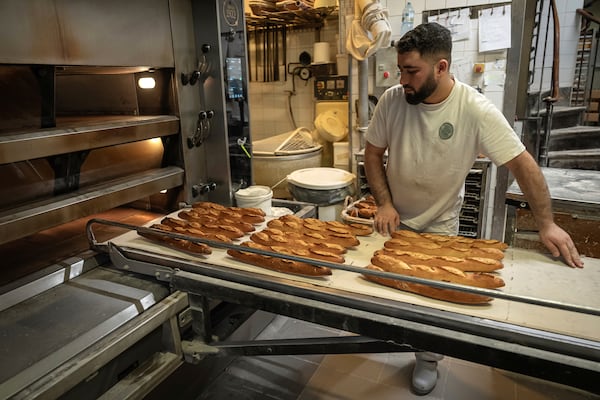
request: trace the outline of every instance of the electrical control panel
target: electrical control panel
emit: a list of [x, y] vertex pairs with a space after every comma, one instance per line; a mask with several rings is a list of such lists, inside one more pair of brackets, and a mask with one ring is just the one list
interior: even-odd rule
[[397, 65], [398, 64], [397, 57], [397, 51], [395, 47], [391, 46], [392, 47], [382, 48], [375, 53], [375, 87], [389, 87], [399, 83], [400, 74]]
[[328, 100], [343, 101], [348, 100], [348, 76], [321, 76], [315, 78], [314, 87], [314, 93], [315, 99], [319, 101]]

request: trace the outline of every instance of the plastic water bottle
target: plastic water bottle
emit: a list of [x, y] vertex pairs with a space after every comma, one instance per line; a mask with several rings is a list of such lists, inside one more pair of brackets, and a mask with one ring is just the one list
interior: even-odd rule
[[401, 31], [400, 35], [402, 36], [407, 32], [413, 29], [414, 19], [414, 9], [412, 6], [411, 2], [409, 1], [406, 5], [402, 13], [402, 22]]

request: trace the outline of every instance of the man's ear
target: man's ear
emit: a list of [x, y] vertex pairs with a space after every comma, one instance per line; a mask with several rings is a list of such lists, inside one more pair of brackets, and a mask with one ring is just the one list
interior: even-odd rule
[[447, 72], [448, 72], [448, 69], [449, 65], [448, 60], [441, 58], [438, 62], [438, 67], [437, 65], [438, 70], [438, 73]]

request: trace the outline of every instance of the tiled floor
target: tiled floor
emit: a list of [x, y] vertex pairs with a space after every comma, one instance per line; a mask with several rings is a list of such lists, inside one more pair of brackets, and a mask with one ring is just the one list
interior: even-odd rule
[[[380, 400], [395, 399], [468, 400], [577, 400], [600, 399], [600, 397], [567, 387], [464, 361], [447, 357], [439, 363], [439, 381], [433, 392], [424, 397], [414, 395], [410, 389], [410, 380], [414, 359], [413, 353], [375, 354], [242, 357], [233, 362], [222, 375], [208, 386], [197, 400], [222, 400], [226, 399], [245, 400]], [[278, 316], [261, 334], [257, 339], [290, 338], [344, 335], [344, 332], [305, 322]]]

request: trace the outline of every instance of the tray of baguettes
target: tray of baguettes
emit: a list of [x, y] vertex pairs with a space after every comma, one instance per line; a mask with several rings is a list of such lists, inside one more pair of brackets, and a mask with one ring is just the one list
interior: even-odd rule
[[377, 206], [374, 198], [371, 194], [354, 201], [350, 196], [345, 199], [344, 207], [341, 213], [342, 220], [350, 223], [357, 223], [371, 225], [373, 224], [374, 217], [377, 211]]
[[[233, 260], [272, 271], [310, 278], [325, 278], [335, 274], [332, 269], [310, 263], [310, 259], [342, 264], [347, 263], [369, 270], [382, 271], [491, 289], [496, 289], [505, 285], [497, 272], [504, 267], [502, 261], [507, 245], [499, 241], [467, 238], [459, 236], [446, 236], [400, 230], [373, 246], [373, 226], [353, 222], [323, 221], [311, 218], [302, 219], [294, 215], [286, 215], [275, 218], [266, 216], [262, 210], [253, 208], [227, 207], [208, 202], [199, 202], [151, 225], [154, 230], [171, 232], [240, 246], [220, 253]], [[478, 304], [491, 302], [490, 297], [471, 294], [393, 279], [381, 278], [366, 272], [363, 279], [382, 285], [436, 299], [463, 304]], [[215, 249], [203, 243], [173, 238], [151, 232], [144, 232], [139, 234], [147, 240], [193, 255], [210, 255]], [[264, 255], [244, 249], [252, 249], [285, 254], [303, 258], [308, 261], [293, 261], [288, 259]], [[368, 248], [370, 256], [358, 263], [358, 256]]]

